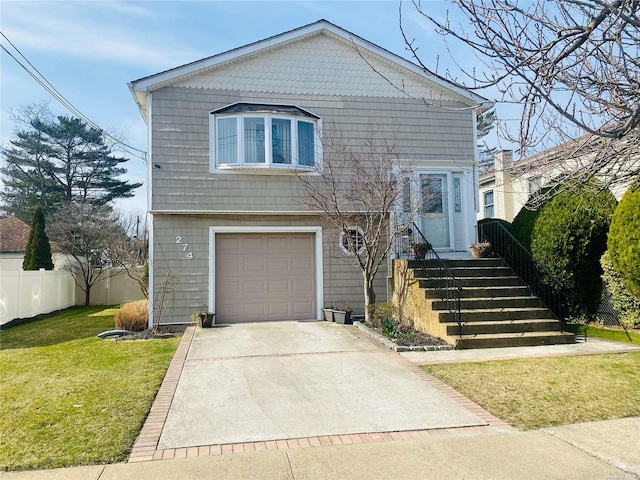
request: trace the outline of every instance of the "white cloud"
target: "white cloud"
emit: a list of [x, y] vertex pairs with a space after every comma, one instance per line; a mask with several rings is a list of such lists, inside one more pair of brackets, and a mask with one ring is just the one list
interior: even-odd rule
[[169, 68], [207, 56], [196, 49], [181, 44], [180, 38], [167, 34], [146, 34], [141, 26], [141, 16], [144, 22], [153, 17], [153, 12], [140, 6], [119, 2], [37, 3], [27, 2], [12, 2], [3, 7], [3, 32], [26, 56], [31, 51], [37, 51], [87, 59], [108, 61], [156, 69]]

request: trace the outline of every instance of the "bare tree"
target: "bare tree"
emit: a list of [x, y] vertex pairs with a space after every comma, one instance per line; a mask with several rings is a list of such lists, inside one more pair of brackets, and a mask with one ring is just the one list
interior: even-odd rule
[[349, 147], [336, 133], [333, 139], [326, 133], [323, 139], [323, 164], [318, 176], [298, 176], [304, 187], [304, 195], [301, 202], [311, 210], [319, 213], [320, 217], [337, 228], [341, 235], [342, 244], [349, 253], [348, 260], [362, 271], [366, 321], [370, 321], [371, 307], [375, 302], [374, 279], [397, 239], [406, 234], [406, 223], [398, 223], [393, 220], [391, 213], [400, 203], [410, 182], [410, 165], [398, 165], [393, 145], [387, 138], [372, 132], [367, 136], [362, 147], [357, 149]]
[[90, 305], [90, 297], [91, 287], [101, 280], [113, 275], [112, 267], [116, 265], [114, 259], [114, 247], [126, 240], [126, 233], [120, 223], [117, 215], [107, 207], [94, 206], [89, 204], [68, 203], [63, 206], [50, 217], [47, 230], [50, 238], [68, 258], [65, 269], [73, 274], [76, 283], [85, 293], [85, 305]]
[[[503, 127], [500, 134], [519, 143], [521, 156], [543, 147], [547, 141], [555, 143], [587, 135], [581, 142], [593, 160], [589, 167], [578, 172], [582, 180], [603, 174], [610, 175], [615, 172], [620, 175], [609, 180], [610, 185], [639, 174], [637, 164], [624, 168], [631, 158], [617, 156], [637, 150], [640, 125], [640, 2], [636, 0], [538, 0], [527, 2], [512, 0], [450, 0], [457, 13], [441, 19], [430, 13], [420, 0], [411, 0], [416, 11], [429, 21], [444, 38], [459, 72], [447, 72], [447, 78], [458, 86], [473, 90], [481, 90], [494, 87], [502, 93], [498, 101], [515, 103], [523, 106], [518, 134], [512, 137]], [[409, 37], [403, 20], [401, 4], [401, 28], [405, 41], [415, 60], [424, 67], [415, 40]], [[463, 53], [470, 49], [485, 66], [481, 69], [473, 67]], [[612, 154], [607, 147], [615, 141], [625, 141], [623, 151]], [[464, 57], [465, 64], [456, 61]], [[621, 169], [612, 164], [623, 165]], [[596, 143], [602, 148], [593, 148]]]
[[138, 212], [120, 215], [120, 223], [126, 233], [119, 244], [112, 246], [113, 258], [114, 263], [119, 267], [125, 270], [128, 276], [137, 282], [145, 298], [148, 298], [148, 287], [149, 283], [148, 272], [148, 232], [144, 214]]

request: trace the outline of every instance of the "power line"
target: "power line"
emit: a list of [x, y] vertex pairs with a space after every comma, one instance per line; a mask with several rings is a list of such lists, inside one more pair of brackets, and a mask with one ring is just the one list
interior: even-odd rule
[[60, 93], [46, 78], [22, 53], [9, 39], [4, 33], [0, 31], [0, 35], [4, 38], [36, 73], [31, 70], [12, 54], [4, 45], [0, 44], [0, 47], [38, 83], [51, 95], [55, 98], [73, 114], [81, 120], [100, 132], [104, 136], [109, 138], [115, 143], [121, 146], [125, 152], [136, 157], [146, 161], [146, 152], [130, 145], [117, 138], [105, 131], [97, 124], [87, 117]]

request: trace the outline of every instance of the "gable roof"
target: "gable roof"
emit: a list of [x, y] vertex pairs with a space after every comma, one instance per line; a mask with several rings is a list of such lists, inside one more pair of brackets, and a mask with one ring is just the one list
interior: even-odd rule
[[425, 82], [436, 86], [453, 94], [465, 103], [471, 106], [475, 105], [488, 107], [492, 105], [491, 101], [468, 90], [456, 86], [440, 76], [417, 65], [325, 20], [320, 20], [314, 23], [237, 48], [130, 82], [128, 86], [144, 118], [146, 119], [146, 111], [147, 93], [167, 85], [178, 82], [205, 70], [239, 60], [244, 57], [251, 56], [282, 45], [323, 33], [334, 36], [355, 46], [356, 49], [360, 49], [392, 63], [413, 73]]
[[13, 216], [0, 219], [0, 253], [20, 253], [25, 251], [26, 246], [31, 229], [29, 225]]

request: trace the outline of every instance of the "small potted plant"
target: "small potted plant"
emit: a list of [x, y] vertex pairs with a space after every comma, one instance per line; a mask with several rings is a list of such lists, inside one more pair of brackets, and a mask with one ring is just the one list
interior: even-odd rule
[[492, 248], [490, 242], [481, 242], [479, 243], [475, 243], [470, 245], [470, 249], [471, 253], [474, 258], [487, 258], [491, 256], [492, 252]]
[[349, 304], [345, 302], [341, 305], [339, 309], [333, 310], [333, 318], [337, 324], [352, 324], [352, 320], [351, 317], [352, 311]]
[[417, 260], [421, 260], [425, 259], [426, 254], [431, 248], [431, 244], [428, 242], [419, 242], [411, 244], [411, 248], [415, 259]]
[[195, 324], [202, 328], [211, 328], [214, 323], [215, 325], [215, 312], [202, 311], [198, 311], [191, 314], [191, 321]]

